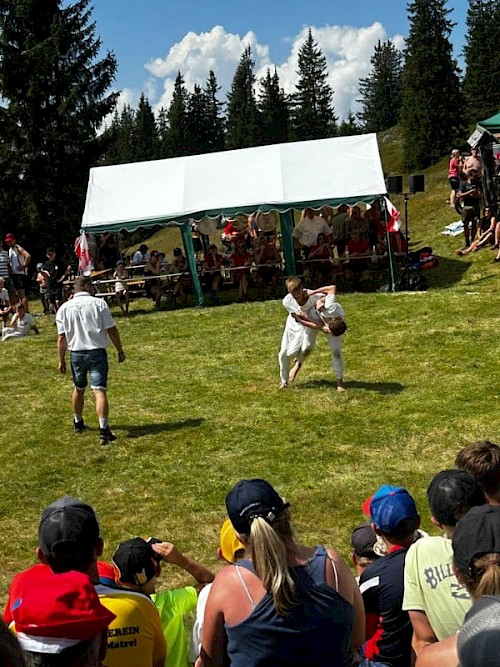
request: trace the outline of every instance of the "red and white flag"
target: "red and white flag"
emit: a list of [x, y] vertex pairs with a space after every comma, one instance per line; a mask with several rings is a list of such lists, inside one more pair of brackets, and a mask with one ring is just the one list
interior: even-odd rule
[[87, 239], [85, 232], [83, 232], [80, 236], [76, 238], [74, 251], [79, 260], [79, 264], [78, 266], [80, 274], [87, 276], [91, 274], [91, 259]]
[[401, 226], [401, 216], [400, 212], [396, 209], [390, 200], [386, 197], [384, 197], [387, 214], [387, 230], [390, 232], [396, 232], [400, 230]]

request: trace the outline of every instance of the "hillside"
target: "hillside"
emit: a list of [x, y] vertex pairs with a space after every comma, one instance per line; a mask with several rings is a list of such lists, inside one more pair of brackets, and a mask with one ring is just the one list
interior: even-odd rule
[[[446, 288], [456, 285], [466, 290], [471, 289], [478, 290], [489, 289], [490, 281], [495, 277], [498, 267], [493, 264], [493, 254], [488, 248], [468, 257], [458, 257], [455, 252], [463, 244], [463, 236], [449, 237], [442, 234], [445, 226], [459, 219], [457, 213], [447, 205], [449, 187], [447, 178], [448, 156], [444, 156], [441, 160], [422, 172], [425, 177], [425, 192], [408, 196], [408, 223], [410, 239], [410, 248], [416, 248], [430, 245], [440, 260], [439, 267], [425, 274], [432, 288]], [[403, 172], [403, 153], [401, 130], [397, 127], [380, 134], [378, 138], [381, 157], [385, 174], [402, 174], [404, 188], [408, 190], [408, 175]], [[173, 247], [182, 245], [180, 232], [176, 229], [163, 228], [157, 230], [147, 240], [148, 245], [166, 253], [171, 256]], [[392, 195], [392, 201], [401, 213], [404, 226], [404, 197], [400, 195]], [[127, 253], [136, 249], [137, 244], [127, 249]]]

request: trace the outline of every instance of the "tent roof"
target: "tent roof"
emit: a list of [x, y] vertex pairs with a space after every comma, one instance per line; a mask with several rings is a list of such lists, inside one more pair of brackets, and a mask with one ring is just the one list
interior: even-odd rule
[[476, 123], [481, 127], [487, 130], [491, 133], [496, 133], [500, 132], [500, 112], [487, 119]]
[[221, 214], [228, 216], [260, 210], [265, 211], [276, 209], [283, 212], [292, 208], [301, 208], [307, 205], [317, 207], [327, 203], [336, 206], [341, 202], [352, 203], [371, 200], [387, 192], [375, 133], [365, 135], [272, 145], [185, 157], [92, 168], [90, 173], [82, 228], [91, 231], [131, 231], [140, 226], [182, 223], [192, 218], [198, 220], [205, 216], [214, 217]]

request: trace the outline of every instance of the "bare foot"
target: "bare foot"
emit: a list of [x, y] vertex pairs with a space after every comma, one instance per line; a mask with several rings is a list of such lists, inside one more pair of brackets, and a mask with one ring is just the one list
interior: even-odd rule
[[289, 374], [289, 382], [293, 382], [301, 368], [302, 364], [302, 362], [298, 360], [296, 360], [294, 365]]
[[343, 380], [337, 380], [337, 391], [340, 392], [345, 392], [346, 390], [344, 385]]

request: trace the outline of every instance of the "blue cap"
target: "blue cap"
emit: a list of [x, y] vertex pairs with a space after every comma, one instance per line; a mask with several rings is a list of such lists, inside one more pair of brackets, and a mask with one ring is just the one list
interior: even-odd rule
[[396, 533], [398, 524], [405, 519], [415, 519], [419, 516], [417, 510], [414, 500], [407, 490], [401, 487], [386, 485], [382, 485], [371, 498], [370, 507], [370, 516], [372, 521], [379, 530], [390, 535]]

